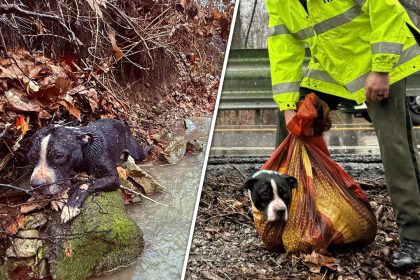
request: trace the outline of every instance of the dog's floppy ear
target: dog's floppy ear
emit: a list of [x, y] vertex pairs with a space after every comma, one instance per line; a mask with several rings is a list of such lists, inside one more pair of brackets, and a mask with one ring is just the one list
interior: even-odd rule
[[92, 134], [90, 133], [82, 133], [84, 134], [79, 134], [77, 137], [80, 142], [84, 145], [90, 144], [92, 143], [94, 139]]
[[252, 192], [255, 183], [257, 180], [256, 178], [252, 178], [250, 179], [249, 179], [245, 182], [244, 187], [244, 189], [249, 190], [251, 190]]
[[295, 177], [291, 176], [285, 175], [286, 176], [286, 180], [290, 187], [297, 187], [298, 185], [297, 179]]

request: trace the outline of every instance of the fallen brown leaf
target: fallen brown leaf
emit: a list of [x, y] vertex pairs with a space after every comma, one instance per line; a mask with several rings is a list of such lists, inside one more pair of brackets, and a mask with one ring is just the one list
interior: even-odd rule
[[11, 64], [11, 63], [10, 59], [6, 59], [0, 58], [0, 66], [7, 66]]
[[221, 16], [217, 9], [214, 9], [213, 12], [213, 18], [214, 20], [218, 20], [222, 17]]
[[71, 258], [73, 254], [73, 252], [71, 248], [68, 247], [64, 249], [64, 253], [66, 256]]
[[304, 254], [300, 256], [304, 264], [309, 268], [312, 273], [320, 273], [322, 267], [326, 267], [332, 270], [336, 270], [337, 265], [336, 263], [336, 259], [332, 257], [330, 257], [316, 253], [314, 250], [310, 255], [308, 254]]
[[36, 209], [39, 209], [43, 207], [40, 203], [36, 202], [33, 197], [32, 197], [28, 199], [27, 203], [21, 206], [20, 208], [20, 212], [24, 214], [28, 213]]
[[10, 234], [15, 234], [20, 230], [18, 229], [23, 229], [24, 225], [24, 216], [23, 214], [19, 214], [15, 220], [8, 226], [7, 225], [6, 231]]
[[28, 121], [27, 123], [22, 115], [18, 115], [18, 117], [16, 121], [16, 127], [21, 130], [21, 137], [23, 138], [29, 129], [29, 126]]
[[50, 84], [46, 86], [41, 86], [38, 92], [34, 95], [37, 99], [45, 104], [49, 104], [56, 101], [57, 100], [61, 97], [64, 97], [67, 93], [71, 85], [71, 81], [69, 79], [62, 77], [58, 77], [56, 81], [52, 84]]
[[24, 101], [23, 98], [27, 99], [25, 98], [26, 94], [23, 92], [15, 88], [13, 88], [5, 92], [5, 95], [7, 99], [9, 107], [14, 111], [17, 112], [40, 112], [41, 108], [37, 102], [33, 100], [28, 100]]
[[42, 70], [42, 66], [40, 65], [31, 65], [31, 67], [28, 67], [28, 71], [27, 76], [32, 79], [36, 79], [37, 78], [40, 71]]
[[74, 106], [74, 105], [69, 102], [64, 100], [60, 100], [58, 103], [64, 106], [69, 113], [73, 116], [79, 121], [81, 121], [81, 113], [79, 109]]
[[117, 46], [116, 39], [116, 35], [115, 31], [111, 28], [108, 28], [108, 36], [111, 42], [112, 48], [113, 46], [114, 53], [118, 61], [120, 59], [125, 56], [124, 55], [120, 48]]
[[244, 203], [240, 201], [236, 200], [234, 201], [232, 206], [237, 209], [240, 213], [244, 213], [245, 212], [244, 207]]
[[0, 78], [7, 78], [11, 79], [16, 77], [16, 74], [12, 71], [8, 69], [1, 66], [0, 67]]
[[124, 177], [122, 178], [127, 179], [128, 175], [128, 170], [120, 166], [118, 166], [117, 169], [117, 171], [120, 177]]

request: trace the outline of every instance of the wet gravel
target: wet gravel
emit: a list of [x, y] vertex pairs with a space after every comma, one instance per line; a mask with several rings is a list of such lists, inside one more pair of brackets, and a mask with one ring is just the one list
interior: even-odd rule
[[288, 255], [266, 251], [255, 229], [250, 210], [250, 204], [247, 197], [242, 189], [242, 183], [266, 161], [267, 157], [222, 157], [210, 158], [200, 203], [185, 279], [343, 279], [420, 279], [420, 269], [402, 272], [396, 272], [391, 270], [386, 266], [386, 262], [392, 252], [398, 245], [398, 236], [393, 212], [385, 184], [383, 167], [379, 156], [373, 155], [334, 155], [333, 158], [348, 171], [367, 193], [378, 219], [378, 231], [374, 243], [364, 248], [349, 248], [331, 252], [336, 261], [336, 270], [331, 270], [324, 267], [320, 271], [312, 272], [303, 260], [303, 255]]

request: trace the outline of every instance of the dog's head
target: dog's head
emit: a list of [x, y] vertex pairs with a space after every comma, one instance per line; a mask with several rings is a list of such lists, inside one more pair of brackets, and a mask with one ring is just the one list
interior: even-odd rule
[[264, 217], [268, 222], [282, 221], [286, 222], [288, 218], [288, 214], [287, 210], [290, 205], [292, 192], [292, 188], [297, 187], [297, 180], [293, 177], [273, 171], [265, 170], [261, 170], [253, 175], [252, 178], [245, 183], [244, 188], [248, 190], [252, 204], [260, 211], [264, 213]]
[[30, 183], [34, 190], [39, 193], [51, 195], [60, 192], [70, 184], [69, 175], [75, 165], [83, 159], [83, 146], [89, 144], [92, 139], [92, 135], [83, 133], [81, 129], [54, 125], [50, 125], [40, 129], [32, 136], [32, 142], [27, 156], [30, 163], [35, 166], [30, 179]]

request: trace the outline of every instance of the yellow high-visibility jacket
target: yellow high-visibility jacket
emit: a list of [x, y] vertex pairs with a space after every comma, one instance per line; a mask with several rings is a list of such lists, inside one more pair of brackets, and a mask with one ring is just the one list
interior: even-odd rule
[[[274, 100], [279, 104], [280, 110], [287, 110], [296, 109], [296, 103], [299, 99], [299, 87], [304, 87], [353, 100], [360, 104], [365, 100], [364, 82], [371, 71], [380, 72], [389, 72], [391, 84], [396, 82], [420, 70], [420, 49], [415, 39], [414, 34], [419, 32], [398, 0], [307, 0], [308, 13], [299, 0], [266, 0], [269, 17], [269, 27], [273, 30], [268, 39], [268, 46], [270, 61]], [[305, 54], [305, 45], [309, 46], [312, 56], [305, 74], [301, 72]]]

